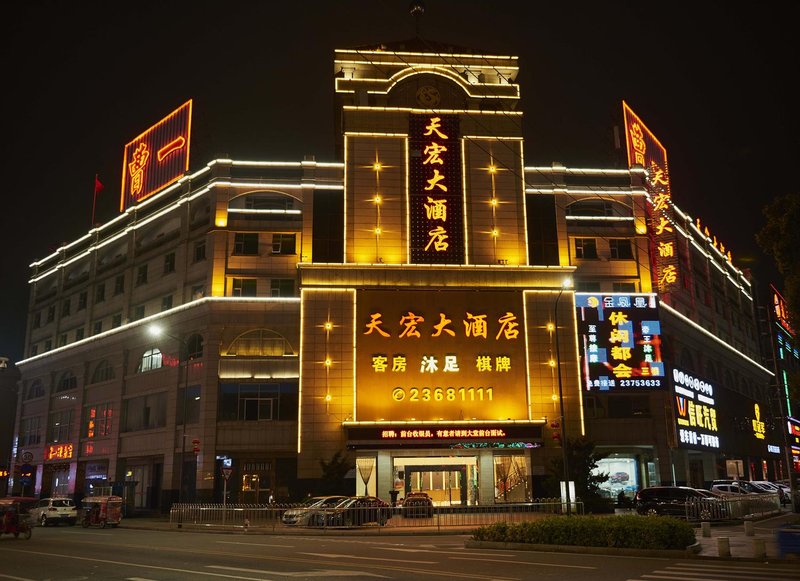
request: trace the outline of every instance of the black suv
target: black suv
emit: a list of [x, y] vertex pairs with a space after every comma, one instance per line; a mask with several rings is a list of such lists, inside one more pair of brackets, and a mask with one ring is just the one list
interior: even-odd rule
[[644, 515], [664, 515], [692, 519], [700, 519], [705, 520], [713, 518], [723, 518], [725, 511], [724, 503], [717, 498], [711, 497], [706, 493], [690, 487], [678, 486], [656, 486], [642, 489], [637, 493], [635, 499], [635, 508], [638, 513]]

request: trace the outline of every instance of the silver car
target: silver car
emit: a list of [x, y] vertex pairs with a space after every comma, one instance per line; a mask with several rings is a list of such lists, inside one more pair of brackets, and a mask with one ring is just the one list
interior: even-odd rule
[[296, 526], [317, 526], [324, 523], [324, 515], [325, 509], [331, 508], [348, 497], [344, 496], [320, 496], [306, 498], [299, 507], [289, 509], [285, 511], [282, 517], [282, 524]]
[[70, 525], [74, 525], [77, 520], [77, 509], [75, 504], [71, 498], [53, 497], [55, 498], [45, 498], [38, 501], [29, 511], [31, 519], [43, 526], [64, 522]]

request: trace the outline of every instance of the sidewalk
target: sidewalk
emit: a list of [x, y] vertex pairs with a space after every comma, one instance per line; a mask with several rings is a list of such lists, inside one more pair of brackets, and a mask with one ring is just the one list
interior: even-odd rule
[[[778, 543], [776, 538], [777, 530], [787, 525], [800, 520], [800, 515], [783, 511], [779, 514], [747, 523], [715, 525], [708, 527], [708, 536], [704, 536], [703, 528], [699, 526], [696, 530], [696, 539], [699, 549], [693, 556], [694, 558], [731, 560], [800, 562], [800, 555], [787, 555], [780, 559]], [[249, 534], [296, 534], [301, 533], [305, 535], [322, 534], [378, 534], [382, 536], [420, 534], [468, 534], [468, 530], [460, 528], [444, 529], [440, 531], [430, 530], [425, 527], [407, 527], [397, 528], [387, 527], [341, 531], [333, 529], [322, 531], [308, 528], [294, 529], [288, 527], [264, 528], [252, 527], [246, 532], [240, 527], [223, 529], [219, 527], [198, 526], [187, 524], [180, 528], [175, 524], [170, 523], [167, 516], [125, 517], [120, 524], [120, 528], [170, 531], [192, 533]], [[722, 539], [727, 539], [727, 552], [725, 548], [726, 541]]]

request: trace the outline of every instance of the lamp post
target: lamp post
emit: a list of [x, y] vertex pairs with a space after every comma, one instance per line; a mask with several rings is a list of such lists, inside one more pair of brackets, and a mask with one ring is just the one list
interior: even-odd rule
[[[188, 388], [188, 357], [187, 361], [183, 362], [183, 378], [181, 378], [181, 370], [179, 369], [177, 386], [179, 391], [181, 383], [183, 383], [184, 389], [182, 400], [182, 423], [181, 446], [181, 453], [178, 468], [179, 481], [178, 482], [178, 504], [182, 503], [183, 499], [183, 477], [184, 461], [186, 449], [187, 396]], [[181, 366], [181, 354], [187, 351], [187, 346], [186, 341], [178, 337], [165, 332], [161, 326], [153, 324], [148, 329], [151, 336], [156, 337], [166, 336], [178, 342], [179, 343], [178, 358], [178, 365]], [[182, 510], [179, 511], [178, 528], [182, 528]]]
[[554, 335], [556, 350], [557, 378], [559, 403], [561, 416], [560, 427], [562, 452], [563, 474], [565, 487], [566, 515], [570, 517], [571, 511], [571, 502], [569, 486], [569, 474], [568, 455], [566, 433], [565, 409], [563, 395], [559, 338], [558, 310], [558, 303], [564, 291], [571, 287], [571, 281], [568, 277], [564, 281], [555, 301], [553, 313]]

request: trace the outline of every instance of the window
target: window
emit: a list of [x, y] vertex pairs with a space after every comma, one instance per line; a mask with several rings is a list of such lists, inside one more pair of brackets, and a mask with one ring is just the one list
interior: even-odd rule
[[636, 283], [632, 282], [613, 282], [613, 292], [624, 293], [636, 293]]
[[629, 239], [609, 239], [610, 253], [611, 259], [628, 260], [633, 259], [633, 252], [631, 242]]
[[93, 384], [111, 380], [115, 378], [115, 374], [114, 369], [107, 360], [103, 360], [96, 366], [92, 375], [91, 383]]
[[137, 371], [139, 373], [161, 368], [163, 363], [162, 360], [162, 355], [159, 349], [151, 349], [144, 352], [140, 361]]
[[233, 255], [258, 255], [258, 233], [235, 233], [234, 242], [234, 248]]
[[62, 317], [70, 314], [71, 306], [71, 300], [69, 299], [65, 299], [62, 304], [62, 314], [61, 312]]
[[118, 275], [115, 279], [114, 294], [119, 295], [124, 293], [124, 279], [125, 281], [124, 275]]
[[147, 283], [147, 264], [139, 266], [137, 270], [136, 283], [137, 286]]
[[186, 344], [187, 348], [186, 357], [187, 360], [202, 358], [203, 354], [203, 337], [199, 334], [194, 334], [187, 338]]
[[139, 320], [145, 317], [145, 305], [138, 305], [134, 307], [132, 319], [135, 321], [135, 320]]
[[122, 323], [122, 315], [121, 313], [117, 313], [112, 316], [112, 322], [111, 327], [114, 328], [120, 327]]
[[566, 211], [566, 215], [583, 216], [614, 216], [614, 207], [611, 201], [599, 199], [587, 199], [575, 202], [567, 206]]
[[105, 300], [105, 283], [101, 283], [96, 286], [95, 291], [95, 302], [99, 303]]
[[166, 426], [166, 394], [165, 392], [132, 398], [124, 402], [124, 427], [123, 431], [134, 431], [150, 429], [162, 427]]
[[60, 392], [69, 390], [77, 388], [77, 379], [73, 373], [68, 370], [63, 373], [60, 378], [56, 386], [56, 392]]
[[205, 285], [196, 285], [191, 287], [191, 294], [192, 300], [196, 300], [205, 297]]
[[200, 409], [201, 405], [200, 385], [190, 386], [188, 389], [182, 388], [178, 390], [177, 409], [177, 424], [180, 425], [184, 424], [184, 414], [187, 419], [186, 424], [198, 423], [200, 420]]
[[294, 296], [294, 279], [273, 279], [270, 281], [271, 291], [271, 297], [289, 297]]
[[272, 254], [296, 254], [296, 234], [273, 234], [272, 243]]
[[79, 294], [78, 298], [78, 302], [77, 309], [78, 311], [86, 309], [88, 297], [87, 291], [84, 291]]
[[92, 405], [84, 407], [84, 420], [82, 428], [82, 437], [89, 438], [108, 436], [112, 434], [112, 428], [113, 408], [110, 401], [105, 403]]
[[234, 278], [232, 288], [232, 296], [249, 297], [257, 296], [257, 283], [256, 279], [248, 279]]
[[58, 346], [61, 347], [65, 346], [67, 343], [67, 333], [63, 333], [59, 335]]
[[161, 307], [161, 311], [165, 311], [171, 309], [173, 305], [173, 297], [172, 295], [168, 295], [163, 297], [162, 296]]
[[33, 323], [33, 328], [37, 328], [41, 327], [41, 312], [37, 312], [34, 316]]
[[171, 252], [164, 256], [164, 274], [167, 274], [175, 272], [175, 253]]
[[33, 344], [31, 347], [30, 354], [32, 356], [34, 356], [38, 354], [38, 346], [37, 344]]
[[598, 257], [596, 244], [596, 240], [593, 238], [575, 238], [575, 257], [581, 259], [597, 259]]
[[24, 446], [35, 445], [41, 443], [41, 416], [34, 416], [36, 417], [23, 418], [20, 422], [20, 446]]
[[51, 350], [52, 348], [52, 340], [50, 339], [46, 339], [44, 343], [44, 351], [46, 352]]
[[45, 396], [44, 388], [40, 379], [36, 379], [27, 388], [24, 393], [24, 400], [32, 399]]
[[57, 411], [50, 413], [48, 427], [47, 441], [55, 443], [69, 440], [70, 436], [73, 412], [71, 409]]
[[288, 380], [283, 382], [265, 383], [224, 383], [220, 385], [219, 420], [251, 421], [286, 420], [295, 419], [297, 414], [298, 394], [298, 385], [297, 380]]
[[82, 327], [75, 329], [75, 335], [76, 341], [80, 341], [84, 338], [85, 332], [83, 327]]
[[55, 317], [55, 305], [52, 305], [48, 307], [47, 316], [46, 322], [49, 323], [54, 321]]
[[591, 281], [579, 281], [575, 283], [575, 292], [601, 292], [601, 285], [599, 282]]
[[201, 261], [206, 259], [206, 244], [205, 240], [201, 240], [203, 241], [196, 242], [194, 246], [194, 261], [196, 262]]
[[93, 335], [101, 334], [102, 330], [103, 324], [102, 320], [98, 320], [100, 321], [95, 321], [93, 325]]

